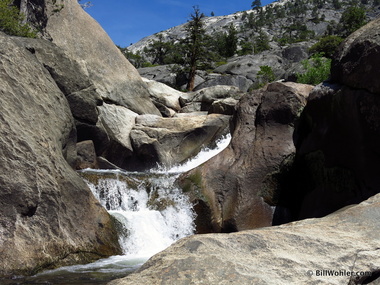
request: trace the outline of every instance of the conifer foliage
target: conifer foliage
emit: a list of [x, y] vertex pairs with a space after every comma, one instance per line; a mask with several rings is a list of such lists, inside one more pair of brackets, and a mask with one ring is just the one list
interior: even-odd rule
[[18, 7], [13, 4], [13, 0], [0, 0], [0, 31], [10, 35], [16, 36], [29, 37], [36, 37], [36, 34], [28, 24], [23, 23], [24, 17], [19, 11]]
[[191, 92], [194, 88], [194, 84], [197, 66], [198, 63], [206, 52], [205, 46], [204, 44], [206, 36], [206, 32], [203, 24], [203, 20], [206, 16], [201, 12], [198, 6], [193, 6], [193, 12], [190, 16], [190, 19], [186, 27], [187, 36], [186, 40], [188, 62], [189, 64], [189, 71], [187, 89]]

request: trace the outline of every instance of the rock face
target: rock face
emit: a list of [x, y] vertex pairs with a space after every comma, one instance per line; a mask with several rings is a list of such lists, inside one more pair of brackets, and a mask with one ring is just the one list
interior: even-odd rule
[[[220, 85], [216, 86], [210, 87], [193, 92], [185, 93], [179, 97], [179, 101], [182, 107], [180, 111], [181, 113], [194, 112], [200, 111], [209, 112], [212, 105], [215, 101], [226, 99], [232, 99], [237, 100], [241, 98], [244, 93], [239, 90], [239, 88], [233, 86]], [[230, 105], [233, 102], [237, 103], [237, 101], [230, 100]]]
[[280, 165], [286, 163], [288, 158], [294, 153], [293, 134], [295, 122], [306, 102], [306, 98], [313, 86], [291, 83], [273, 83], [268, 85], [267, 90], [261, 89], [242, 97], [237, 107], [232, 129], [232, 141], [230, 146], [221, 153], [203, 165], [191, 171], [182, 177], [180, 182], [185, 191], [194, 191], [196, 197], [200, 197], [201, 202], [207, 205], [211, 211], [211, 220], [212, 230], [216, 232], [229, 232], [271, 225], [276, 195], [271, 187], [264, 182], [267, 176], [279, 169]]
[[[50, 40], [17, 39], [19, 45], [30, 51], [46, 68], [60, 89], [66, 96], [76, 123], [78, 142], [92, 140], [97, 155], [108, 159], [112, 164], [123, 165], [123, 160], [131, 155], [132, 149], [128, 138], [120, 138], [120, 132], [116, 128], [128, 129], [134, 125], [134, 120], [137, 114], [154, 114], [159, 116], [160, 112], [151, 100], [148, 87], [142, 80], [135, 68], [128, 62], [101, 27], [79, 6], [78, 1], [72, 0], [45, 1], [21, 0], [20, 5], [21, 9], [26, 15], [29, 22], [41, 31], [41, 36]], [[114, 114], [105, 111], [111, 108], [119, 111]], [[125, 114], [135, 114], [132, 116], [125, 116]], [[116, 120], [121, 123], [115, 124]]]
[[[183, 116], [171, 118], [163, 118], [152, 115], [144, 115], [137, 117], [136, 124], [131, 132], [131, 137], [135, 158], [134, 167], [139, 167], [138, 164], [144, 168], [154, 167], [158, 164], [165, 167], [169, 167], [182, 162], [195, 155], [204, 147], [209, 146], [215, 142], [215, 140], [225, 133], [228, 127], [230, 116], [215, 114], [210, 115], [188, 114], [187, 116]], [[133, 166], [125, 166], [128, 170]]]
[[332, 75], [332, 81], [317, 86], [310, 95], [294, 136], [297, 152], [292, 169], [287, 169], [288, 174], [281, 177], [276, 181], [281, 193], [275, 215], [274, 224], [311, 217], [320, 217], [351, 204], [360, 202], [379, 192], [380, 178], [378, 174], [380, 133], [380, 103], [378, 83], [377, 79], [380, 74], [380, 70], [377, 64], [379, 59], [380, 41], [378, 34], [380, 27], [380, 20], [375, 20], [353, 34], [341, 45], [341, 49], [333, 62]]
[[380, 228], [380, 196], [378, 195], [352, 208], [318, 219], [312, 219], [296, 222], [281, 226], [271, 227], [229, 234], [218, 234], [196, 235], [181, 240], [152, 258], [136, 272], [125, 278], [108, 283], [110, 285], [147, 284], [213, 284], [324, 284], [328, 285], [335, 284], [378, 284], [379, 270], [379, 250], [380, 240], [378, 232], [373, 230]]
[[115, 230], [108, 214], [96, 200], [84, 182], [72, 169], [76, 161], [76, 130], [67, 100], [47, 70], [36, 58], [33, 52], [19, 46], [16, 40], [0, 33], [0, 92], [2, 100], [0, 107], [0, 183], [1, 187], [0, 200], [0, 251], [2, 257], [0, 261], [0, 276], [15, 274], [32, 274], [44, 268], [90, 261], [120, 252]]
[[149, 99], [149, 94], [137, 71], [133, 67], [125, 58], [105, 32], [96, 21], [89, 16], [80, 6], [76, 0], [41, 1], [33, 0], [21, 0], [21, 6], [27, 17], [28, 21], [35, 25], [41, 25], [41, 23], [36, 23], [34, 18], [39, 12], [38, 18], [47, 18], [44, 24], [38, 28], [43, 31], [44, 37], [49, 38], [71, 58], [79, 63], [83, 72], [88, 75], [89, 79], [96, 88], [97, 91], [104, 100], [113, 102], [126, 107], [139, 114], [148, 113], [159, 115], [158, 111]]
[[340, 50], [332, 64], [332, 80], [355, 89], [363, 89], [375, 94], [380, 94], [380, 83], [377, 76], [380, 74], [380, 55], [379, 51], [380, 39], [380, 33], [379, 29], [380, 25], [380, 19], [376, 19], [368, 24], [364, 27], [358, 30], [348, 37], [346, 41], [341, 45]]

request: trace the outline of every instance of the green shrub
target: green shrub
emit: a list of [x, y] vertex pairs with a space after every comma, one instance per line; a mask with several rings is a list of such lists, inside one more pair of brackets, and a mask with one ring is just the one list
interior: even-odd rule
[[17, 7], [12, 4], [14, 0], [0, 0], [0, 31], [10, 35], [17, 36], [29, 37], [36, 38], [36, 32], [32, 30], [28, 24], [23, 24], [24, 17], [19, 11]]
[[260, 71], [258, 71], [256, 78], [258, 80], [257, 83], [254, 84], [251, 89], [256, 89], [260, 88], [264, 86], [268, 83], [275, 81], [276, 78], [274, 73], [271, 67], [266, 65], [264, 66], [260, 66]]
[[323, 57], [323, 54], [315, 54], [309, 59], [302, 62], [306, 72], [302, 74], [297, 74], [297, 82], [300, 83], [316, 85], [328, 79], [330, 73], [331, 63], [331, 59]]
[[343, 40], [344, 39], [340, 37], [335, 35], [329, 35], [322, 38], [308, 50], [312, 54], [319, 53], [323, 53], [325, 57], [330, 58], [332, 58], [337, 48]]

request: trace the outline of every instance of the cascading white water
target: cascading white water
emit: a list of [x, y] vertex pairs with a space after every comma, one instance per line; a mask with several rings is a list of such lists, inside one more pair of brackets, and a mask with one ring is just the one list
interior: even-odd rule
[[[178, 189], [172, 186], [176, 177], [167, 175], [155, 175], [151, 177], [145, 177], [135, 189], [130, 186], [128, 182], [123, 180], [106, 178], [98, 181], [97, 185], [88, 182], [89, 187], [104, 207], [121, 223], [120, 242], [124, 255], [134, 258], [147, 258], [164, 249], [172, 243], [180, 238], [190, 235], [194, 232], [194, 213], [188, 198]], [[134, 177], [139, 174], [131, 173], [124, 173], [130, 177]]]
[[[228, 146], [232, 136], [228, 135], [216, 143], [217, 147], [213, 149], [205, 148], [195, 157], [184, 164], [166, 170], [160, 167], [150, 171], [150, 175], [144, 175], [136, 173], [123, 173], [119, 171], [112, 171], [120, 177], [99, 179], [96, 184], [86, 181], [96, 197], [101, 203], [122, 225], [122, 230], [120, 234], [120, 243], [126, 256], [133, 258], [147, 258], [164, 249], [177, 240], [194, 233], [194, 224], [195, 214], [187, 196], [183, 195], [180, 189], [174, 187], [174, 182], [180, 173], [190, 170], [205, 162]], [[137, 187], [132, 185], [125, 180], [119, 178], [125, 175], [135, 182], [139, 181]]]
[[224, 149], [229, 143], [232, 137], [228, 136], [218, 141], [216, 149], [204, 149], [195, 157], [184, 164], [166, 170], [160, 167], [147, 173], [124, 172], [117, 170], [84, 170], [84, 174], [96, 175], [96, 179], [91, 183], [89, 178], [87, 182], [94, 195], [109, 212], [113, 216], [119, 221], [120, 243], [123, 249], [124, 255], [120, 256], [115, 256], [89, 264], [64, 267], [42, 273], [28, 279], [27, 281], [44, 283], [49, 282], [56, 284], [104, 284], [113, 279], [125, 276], [134, 271], [151, 256], [167, 247], [173, 242], [194, 232], [194, 222], [195, 215], [188, 198], [178, 188], [174, 187], [174, 182], [180, 173], [187, 171], [203, 163]]

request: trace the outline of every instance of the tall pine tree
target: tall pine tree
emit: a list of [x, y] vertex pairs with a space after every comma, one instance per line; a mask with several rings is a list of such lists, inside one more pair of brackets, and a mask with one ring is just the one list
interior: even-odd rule
[[194, 12], [190, 15], [190, 19], [186, 26], [187, 38], [186, 37], [187, 50], [189, 61], [189, 69], [187, 89], [191, 92], [194, 88], [194, 85], [196, 73], [197, 65], [200, 60], [201, 60], [204, 53], [205, 46], [204, 43], [206, 36], [204, 27], [203, 20], [205, 16], [200, 10], [198, 6], [193, 6]]

